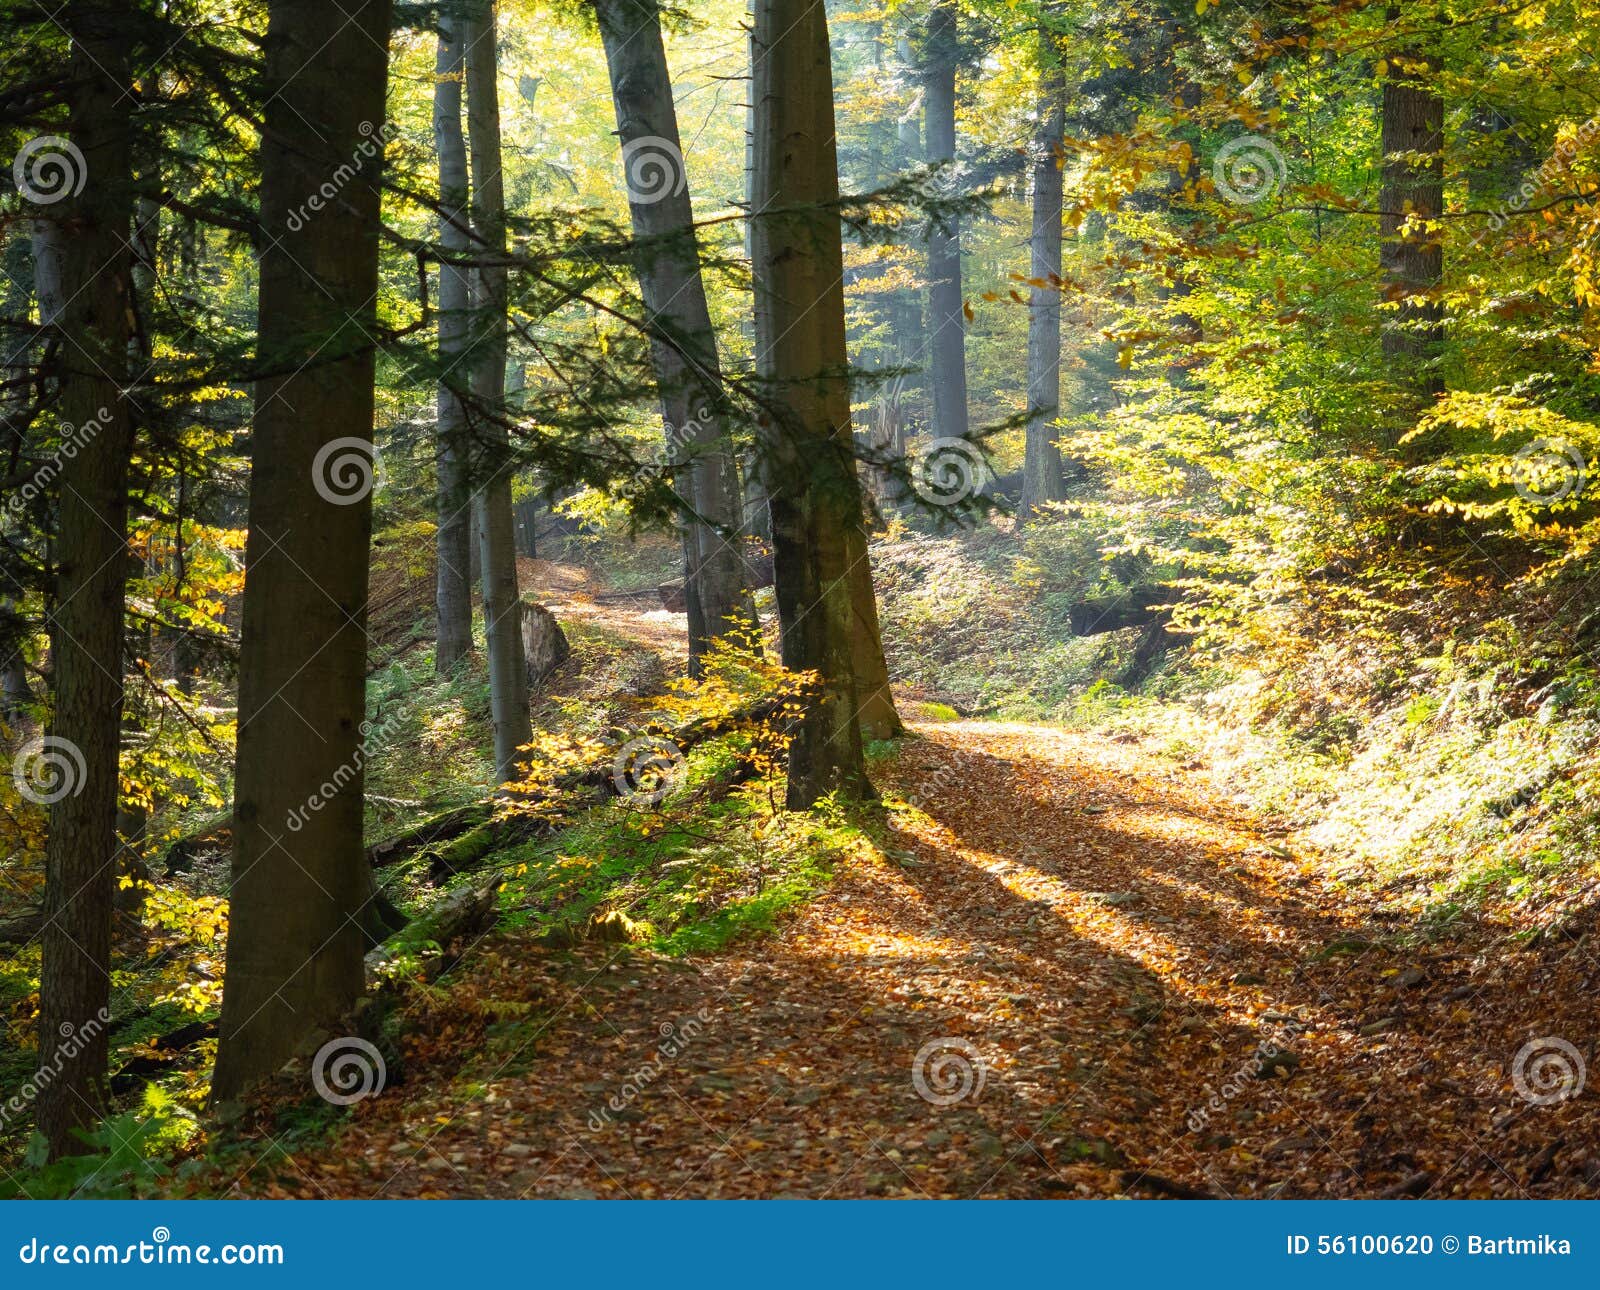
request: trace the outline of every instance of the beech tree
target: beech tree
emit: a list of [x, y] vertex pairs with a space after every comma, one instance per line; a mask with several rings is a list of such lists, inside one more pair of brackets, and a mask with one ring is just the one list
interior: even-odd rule
[[1054, 37], [1047, 27], [1041, 32], [1038, 122], [1033, 142], [1032, 170], [1032, 209], [1027, 384], [1027, 417], [1019, 523], [1025, 523], [1047, 504], [1064, 498], [1063, 462], [1053, 423], [1059, 410], [1061, 386], [1061, 278], [1063, 227], [1063, 144], [1065, 128], [1065, 79]]
[[481, 261], [474, 274], [474, 334], [471, 357], [475, 472], [473, 511], [480, 556], [482, 598], [489, 671], [496, 775], [501, 784], [516, 778], [520, 748], [531, 740], [526, 667], [523, 652], [512, 493], [514, 467], [504, 423], [507, 356], [507, 242], [498, 86], [497, 19], [492, 2], [472, 9], [465, 22], [465, 70], [472, 181], [471, 210], [474, 255]]
[[[940, 216], [928, 237], [927, 257], [929, 350], [933, 399], [933, 433], [939, 437], [965, 437], [969, 430], [966, 347], [960, 223], [956, 215]], [[956, 160], [956, 80], [960, 57], [956, 12], [949, 0], [935, 0], [928, 17], [923, 49], [925, 152], [928, 163], [945, 163], [947, 173]]]
[[637, 273], [653, 335], [652, 352], [665, 428], [667, 457], [685, 513], [682, 526], [691, 674], [698, 674], [704, 649], [730, 627], [749, 627], [755, 620], [741, 558], [742, 501], [731, 432], [731, 403], [726, 394], [700, 266], [700, 253], [661, 28], [660, 9], [654, 0], [596, 0], [595, 6], [605, 50], [628, 184], [632, 228], [638, 242]]
[[[261, 145], [261, 250], [258, 317], [260, 378], [256, 384], [241, 650], [231, 915], [214, 1097], [228, 1099], [280, 1066], [306, 1036], [344, 1014], [362, 993], [364, 942], [360, 925], [372, 885], [362, 844], [367, 585], [371, 514], [379, 194], [391, 10], [389, 0], [349, 0], [348, 21], [331, 26], [319, 0], [269, 0], [266, 46], [267, 101]], [[334, 201], [309, 203], [337, 175], [344, 180]]]
[[464, 387], [470, 387], [470, 369], [465, 366], [471, 306], [471, 276], [465, 262], [471, 249], [467, 159], [461, 119], [465, 60], [460, 18], [440, 13], [433, 104], [433, 131], [438, 160], [440, 209], [439, 238], [445, 257], [439, 264], [437, 339], [439, 368], [435, 454], [437, 496], [436, 669], [443, 674], [453, 669], [472, 649], [472, 487]]
[[1437, 55], [1410, 44], [1390, 56], [1384, 69], [1381, 114], [1382, 183], [1379, 224], [1384, 301], [1392, 308], [1383, 329], [1383, 351], [1398, 379], [1422, 392], [1435, 393], [1443, 388], [1436, 361], [1443, 334], [1443, 310], [1437, 295], [1443, 279], [1443, 235], [1433, 224], [1444, 214], [1444, 102], [1437, 85], [1442, 63]]

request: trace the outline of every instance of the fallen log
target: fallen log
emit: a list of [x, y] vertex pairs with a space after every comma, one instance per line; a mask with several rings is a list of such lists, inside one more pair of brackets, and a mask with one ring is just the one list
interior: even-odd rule
[[24, 944], [30, 941], [42, 931], [46, 919], [42, 907], [27, 910], [4, 921], [0, 921], [0, 944]]
[[497, 896], [503, 877], [496, 875], [488, 879], [465, 885], [441, 899], [434, 907], [418, 917], [401, 933], [369, 951], [364, 957], [369, 993], [381, 989], [386, 967], [396, 961], [411, 958], [420, 964], [425, 981], [433, 981], [456, 960], [461, 940], [485, 933], [498, 921]]

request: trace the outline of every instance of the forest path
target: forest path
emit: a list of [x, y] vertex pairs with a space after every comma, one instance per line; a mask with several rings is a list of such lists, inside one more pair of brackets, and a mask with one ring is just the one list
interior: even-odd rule
[[1202, 1192], [1221, 1195], [1590, 1194], [1600, 1169], [1594, 1095], [1537, 1107], [1511, 1091], [1510, 1064], [1529, 1036], [1564, 1035], [1586, 1050], [1598, 1020], [1587, 955], [1393, 949], [1395, 932], [1363, 898], [1341, 894], [1323, 862], [1296, 857], [1166, 760], [1114, 741], [1037, 726], [967, 722], [918, 726], [881, 786], [920, 804], [929, 822], [893, 834], [888, 858], [848, 864], [832, 886], [772, 937], [683, 962], [597, 945], [559, 955], [503, 933], [458, 967], [453, 989], [527, 1019], [492, 1028], [465, 1066], [427, 1072], [365, 1103], [327, 1152], [289, 1158], [274, 1189], [302, 1195], [565, 1196], [1057, 1196]]

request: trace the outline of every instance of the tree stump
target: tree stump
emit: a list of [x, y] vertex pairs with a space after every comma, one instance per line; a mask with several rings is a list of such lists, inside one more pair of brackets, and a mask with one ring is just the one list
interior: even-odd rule
[[521, 605], [521, 630], [528, 681], [530, 686], [538, 685], [558, 666], [571, 656], [570, 645], [553, 613], [543, 605], [532, 601], [524, 600]]

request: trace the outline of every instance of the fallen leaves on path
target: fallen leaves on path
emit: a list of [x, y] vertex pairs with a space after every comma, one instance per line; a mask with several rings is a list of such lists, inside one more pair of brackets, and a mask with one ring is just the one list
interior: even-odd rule
[[882, 787], [921, 808], [898, 814], [885, 857], [855, 864], [777, 935], [714, 957], [675, 962], [609, 946], [557, 954], [510, 935], [489, 941], [458, 969], [451, 999], [484, 1021], [475, 1051], [446, 1070], [428, 1067], [357, 1110], [329, 1147], [247, 1174], [235, 1191], [316, 1196], [1100, 1196], [1126, 1194], [1250, 1196], [1535, 1196], [1592, 1194], [1600, 1172], [1595, 1094], [1577, 1088], [1596, 1025], [1595, 965], [1586, 937], [1526, 950], [1496, 940], [1419, 943], [1366, 893], [1341, 891], [1326, 860], [1295, 853], [1165, 760], [1128, 745], [1036, 726], [968, 722], [920, 726]]

